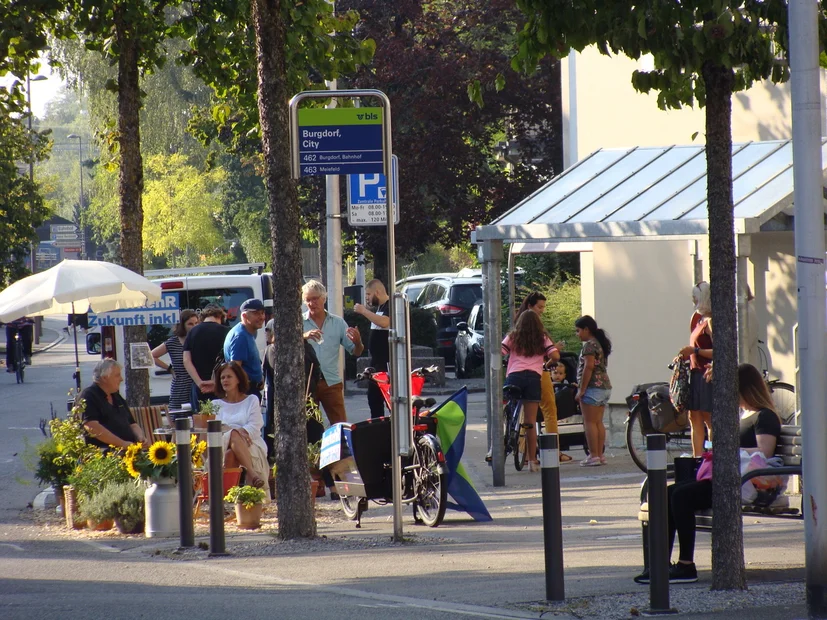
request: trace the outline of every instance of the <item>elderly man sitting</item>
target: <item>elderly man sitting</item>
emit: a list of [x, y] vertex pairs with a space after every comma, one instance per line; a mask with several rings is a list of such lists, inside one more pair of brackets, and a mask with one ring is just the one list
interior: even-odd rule
[[111, 446], [119, 448], [128, 446], [136, 442], [142, 442], [144, 438], [141, 428], [137, 425], [125, 400], [118, 392], [123, 379], [121, 365], [113, 359], [104, 359], [97, 364], [93, 371], [93, 385], [82, 391], [81, 398], [85, 400], [86, 406], [83, 415], [83, 424], [88, 434], [87, 443], [104, 448]]

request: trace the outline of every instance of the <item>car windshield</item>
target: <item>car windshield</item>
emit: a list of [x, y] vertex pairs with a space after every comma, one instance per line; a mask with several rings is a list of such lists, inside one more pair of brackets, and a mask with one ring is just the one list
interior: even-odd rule
[[476, 283], [472, 284], [456, 284], [451, 287], [449, 303], [460, 307], [471, 308], [476, 303], [482, 299], [482, 288], [481, 284]]

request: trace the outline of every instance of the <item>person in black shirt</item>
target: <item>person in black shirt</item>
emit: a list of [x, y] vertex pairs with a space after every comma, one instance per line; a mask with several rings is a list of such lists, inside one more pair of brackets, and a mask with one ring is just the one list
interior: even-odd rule
[[144, 440], [143, 432], [135, 421], [125, 400], [118, 392], [123, 379], [121, 365], [113, 359], [104, 359], [97, 364], [93, 371], [93, 385], [83, 390], [80, 396], [85, 402], [85, 410], [83, 414], [83, 425], [88, 434], [86, 438], [87, 443], [103, 448], [111, 446], [122, 448]]
[[214, 304], [208, 304], [201, 312], [200, 316], [202, 322], [192, 328], [186, 337], [183, 347], [183, 363], [193, 382], [191, 400], [192, 411], [197, 413], [200, 401], [209, 400], [205, 395], [215, 391], [215, 383], [213, 379], [213, 372], [219, 363], [224, 363], [223, 352], [224, 342], [228, 329], [222, 324], [227, 315], [222, 308]]
[[[375, 312], [371, 311], [362, 304], [355, 304], [354, 311], [368, 319], [371, 323], [371, 328], [368, 348], [371, 356], [370, 366], [377, 372], [382, 371], [387, 372], [389, 361], [389, 343], [388, 338], [390, 323], [390, 308], [389, 297], [383, 284], [380, 280], [374, 279], [367, 283], [365, 292], [367, 305], [375, 307]], [[375, 382], [371, 381], [368, 384], [368, 400], [372, 418], [380, 417], [385, 415], [385, 402], [380, 389]]]

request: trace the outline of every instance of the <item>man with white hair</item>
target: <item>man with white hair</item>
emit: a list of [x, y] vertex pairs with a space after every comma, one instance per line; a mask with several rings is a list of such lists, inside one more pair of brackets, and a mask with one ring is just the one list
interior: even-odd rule
[[79, 397], [85, 401], [85, 409], [83, 415], [83, 425], [88, 434], [87, 443], [103, 448], [110, 446], [124, 448], [136, 442], [143, 442], [145, 438], [141, 429], [136, 423], [126, 402], [118, 391], [123, 380], [121, 365], [113, 359], [102, 359], [93, 369], [93, 385], [84, 390]]
[[302, 288], [302, 298], [309, 311], [304, 313], [303, 330], [303, 338], [312, 345], [318, 359], [322, 375], [316, 386], [314, 397], [321, 405], [330, 423], [346, 422], [343, 380], [339, 373], [339, 348], [343, 347], [349, 353], [358, 357], [364, 349], [359, 330], [353, 327], [349, 327], [342, 317], [329, 314], [324, 307], [328, 292], [320, 281], [310, 280]]

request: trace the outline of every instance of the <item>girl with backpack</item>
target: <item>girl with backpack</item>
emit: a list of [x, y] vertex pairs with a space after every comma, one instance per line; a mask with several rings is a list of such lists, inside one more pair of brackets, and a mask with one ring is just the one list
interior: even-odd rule
[[530, 472], [539, 472], [539, 462], [537, 456], [536, 418], [541, 396], [541, 380], [545, 359], [559, 359], [559, 352], [547, 335], [538, 313], [531, 311], [521, 313], [514, 328], [504, 339], [501, 346], [502, 354], [508, 357], [506, 385], [513, 385], [521, 389], [527, 444], [526, 454]]
[[576, 332], [583, 345], [580, 355], [577, 372], [578, 391], [574, 399], [580, 404], [590, 455], [579, 464], [586, 467], [606, 465], [605, 450], [606, 430], [603, 421], [605, 408], [611, 394], [611, 384], [607, 372], [607, 359], [612, 349], [611, 342], [605, 332], [597, 326], [596, 322], [591, 316], [583, 315], [575, 321]]
[[694, 312], [690, 320], [690, 336], [689, 345], [682, 348], [679, 354], [685, 359], [690, 359], [689, 398], [689, 414], [693, 451], [693, 456], [700, 457], [703, 452], [706, 429], [710, 442], [712, 438], [711, 417], [713, 408], [712, 395], [712, 382], [704, 380], [704, 374], [713, 357], [713, 350], [710, 285], [702, 280], [693, 288], [692, 295], [694, 306]]

